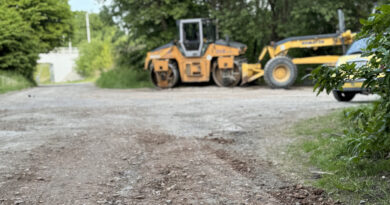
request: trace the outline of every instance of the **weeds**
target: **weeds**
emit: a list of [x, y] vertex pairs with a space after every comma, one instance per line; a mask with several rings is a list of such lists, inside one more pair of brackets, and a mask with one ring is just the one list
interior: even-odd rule
[[16, 90], [19, 90], [34, 86], [34, 83], [31, 82], [24, 77], [22, 75], [10, 72], [2, 71], [0, 71], [0, 93], [3, 93]]
[[149, 80], [149, 75], [147, 71], [142, 71], [134, 69], [122, 68], [118, 68], [102, 73], [100, 77], [96, 82], [96, 85], [102, 88], [135, 88], [152, 87], [152, 83]]
[[[359, 113], [361, 109], [365, 110], [370, 109], [374, 109], [373, 106], [363, 106], [365, 107], [347, 109], [342, 112], [338, 111], [329, 115], [300, 122], [294, 128], [295, 135], [304, 137], [298, 143], [292, 146], [290, 150], [294, 153], [294, 157], [301, 159], [306, 159], [307, 163], [305, 166], [310, 167], [315, 167], [323, 171], [332, 174], [323, 174], [320, 179], [312, 181], [313, 184], [325, 189], [335, 197], [339, 198], [347, 204], [358, 204], [362, 201], [372, 204], [390, 204], [390, 161], [389, 157], [380, 157], [376, 158], [362, 157], [358, 161], [353, 161], [357, 149], [361, 150], [365, 153], [376, 152], [384, 152], [377, 150], [371, 141], [361, 141], [360, 135], [353, 135], [351, 132], [345, 131], [350, 129], [355, 130], [358, 125], [352, 118], [355, 116], [351, 113]], [[350, 116], [345, 118], [346, 114]], [[371, 154], [366, 156], [372, 156]]]

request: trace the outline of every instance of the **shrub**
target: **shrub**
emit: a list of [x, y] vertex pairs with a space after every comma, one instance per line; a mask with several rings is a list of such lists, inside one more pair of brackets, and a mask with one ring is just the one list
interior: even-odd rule
[[76, 69], [79, 74], [85, 77], [91, 77], [108, 70], [113, 67], [113, 60], [112, 47], [111, 42], [107, 40], [103, 41], [95, 39], [90, 43], [85, 42], [81, 44], [80, 49], [80, 55], [76, 63], [77, 66]]
[[33, 86], [33, 83], [29, 80], [27, 79], [23, 76], [19, 74], [11, 72], [1, 71], [0, 72], [0, 93], [4, 93], [10, 91], [18, 90], [26, 88]]
[[382, 98], [371, 107], [348, 112], [346, 116], [352, 121], [352, 126], [345, 130], [345, 135], [347, 142], [345, 145], [345, 152], [342, 156], [349, 156], [350, 161], [354, 162], [358, 162], [362, 159], [375, 159], [382, 158], [388, 155], [390, 151], [390, 54], [390, 5], [383, 5], [378, 8], [378, 12], [372, 15], [366, 20], [361, 21], [364, 25], [359, 37], [369, 37], [369, 44], [366, 51], [364, 51], [363, 56], [373, 56], [368, 64], [357, 69], [355, 64], [345, 64], [335, 69], [324, 66], [320, 67], [313, 71], [313, 78], [317, 81], [314, 89], [319, 93], [325, 91], [329, 93], [334, 89], [341, 90], [344, 83], [349, 80], [360, 79], [366, 79], [362, 86], [378, 95]]
[[120, 68], [115, 69], [102, 73], [100, 77], [96, 82], [96, 85], [102, 88], [134, 88], [151, 87], [152, 85], [150, 81], [149, 80], [149, 73], [146, 71], [127, 68], [122, 67]]

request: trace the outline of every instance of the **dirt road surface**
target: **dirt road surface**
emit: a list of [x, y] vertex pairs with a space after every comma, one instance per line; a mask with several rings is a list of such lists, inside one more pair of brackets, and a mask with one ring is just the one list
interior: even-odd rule
[[[321, 95], [317, 98], [310, 88], [296, 88], [289, 90], [274, 90], [260, 87], [238, 88], [196, 87], [184, 87], [171, 90], [140, 89], [132, 90], [113, 90], [99, 89], [90, 84], [46, 86], [0, 95], [0, 204], [286, 204], [278, 196], [285, 194], [281, 189], [295, 184], [294, 180], [280, 173], [278, 166], [280, 152], [293, 140], [283, 135], [283, 131], [295, 121], [329, 112], [337, 108], [356, 105], [360, 103], [340, 103], [335, 101], [332, 96]], [[361, 96], [355, 102], [364, 101], [373, 98]]]

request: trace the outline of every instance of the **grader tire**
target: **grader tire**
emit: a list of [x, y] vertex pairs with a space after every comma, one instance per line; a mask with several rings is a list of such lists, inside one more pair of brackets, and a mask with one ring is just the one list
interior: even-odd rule
[[278, 56], [274, 58], [269, 60], [266, 65], [264, 71], [265, 69], [264, 77], [265, 81], [270, 87], [279, 89], [284, 88], [286, 89], [293, 85], [297, 77], [298, 73], [296, 65], [294, 64], [290, 58], [283, 56]]
[[162, 74], [167, 76], [163, 76], [165, 81], [167, 82], [163, 85], [159, 80], [161, 81], [161, 77], [156, 75], [162, 75], [154, 72], [154, 67], [155, 66], [151, 65], [150, 72], [150, 76], [151, 80], [154, 85], [155, 86], [162, 89], [171, 88], [175, 87], [177, 84], [179, 80], [179, 72], [175, 63], [169, 63], [168, 68], [169, 68], [168, 73], [164, 74]]

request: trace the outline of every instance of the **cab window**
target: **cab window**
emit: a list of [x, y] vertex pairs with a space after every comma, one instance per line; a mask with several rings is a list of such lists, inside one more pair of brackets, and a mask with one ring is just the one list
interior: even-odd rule
[[184, 40], [183, 38], [184, 42], [183, 43], [187, 50], [198, 50], [200, 45], [200, 38], [199, 34], [200, 30], [199, 27], [199, 23], [185, 23], [184, 25], [183, 23]]

